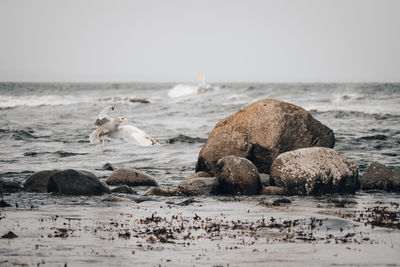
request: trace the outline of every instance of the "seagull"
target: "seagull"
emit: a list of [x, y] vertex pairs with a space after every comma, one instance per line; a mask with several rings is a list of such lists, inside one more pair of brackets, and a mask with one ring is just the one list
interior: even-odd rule
[[98, 128], [90, 134], [89, 139], [91, 144], [98, 145], [101, 139], [102, 144], [101, 145], [102, 149], [104, 149], [104, 138], [119, 139], [123, 139], [131, 143], [143, 146], [151, 146], [159, 144], [158, 141], [146, 133], [142, 130], [134, 126], [130, 125], [119, 125], [124, 122], [129, 122], [131, 121], [123, 117], [112, 118], [110, 119], [106, 117], [109, 112], [115, 111], [115, 106], [109, 105], [104, 108], [99, 114], [94, 124]]

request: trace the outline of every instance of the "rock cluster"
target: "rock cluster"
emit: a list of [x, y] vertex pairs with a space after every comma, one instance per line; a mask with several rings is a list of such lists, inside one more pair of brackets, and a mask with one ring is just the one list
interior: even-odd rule
[[261, 100], [248, 105], [241, 110], [219, 122], [211, 132], [205, 144], [200, 152], [196, 166], [196, 171], [204, 171], [215, 175], [217, 171], [217, 163], [222, 157], [231, 155], [239, 157], [246, 158], [255, 164], [259, 172], [269, 174], [271, 164], [279, 154], [301, 148], [319, 146], [333, 148], [335, 139], [333, 131], [314, 118], [312, 115], [305, 110], [292, 104], [277, 100]]

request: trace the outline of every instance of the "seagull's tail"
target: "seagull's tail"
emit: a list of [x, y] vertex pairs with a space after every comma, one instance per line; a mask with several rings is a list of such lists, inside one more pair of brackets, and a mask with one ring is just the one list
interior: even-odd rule
[[97, 140], [97, 130], [93, 131], [89, 136], [89, 140], [91, 144], [96, 144]]

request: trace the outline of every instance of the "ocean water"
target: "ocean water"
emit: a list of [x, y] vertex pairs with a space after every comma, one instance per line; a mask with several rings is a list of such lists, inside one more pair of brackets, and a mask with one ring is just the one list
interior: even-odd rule
[[[400, 168], [400, 84], [214, 84], [197, 91], [198, 86], [191, 84], [109, 84], [6, 83], [0, 83], [0, 179], [11, 180], [23, 183], [29, 175], [39, 170], [72, 168], [90, 171], [104, 180], [111, 172], [103, 169], [104, 163], [110, 163], [117, 168], [136, 168], [154, 176], [162, 188], [172, 188], [194, 172], [198, 154], [208, 135], [217, 122], [248, 104], [261, 99], [278, 99], [295, 104], [309, 111], [315, 117], [334, 131], [336, 139], [335, 149], [339, 151], [354, 161], [362, 174], [372, 161], [378, 161], [392, 168]], [[12, 229], [25, 238], [8, 245], [1, 240], [0, 254], [10, 263], [22, 259], [34, 265], [42, 259], [55, 264], [64, 264], [59, 253], [38, 252], [32, 247], [24, 247], [22, 243], [34, 240], [40, 245], [47, 245], [50, 250], [67, 249], [71, 261], [78, 265], [107, 265], [114, 263], [122, 266], [128, 263], [131, 256], [143, 263], [158, 264], [162, 258], [153, 257], [149, 250], [141, 256], [150, 256], [147, 262], [137, 254], [128, 256], [121, 252], [128, 248], [124, 241], [108, 241], [86, 232], [85, 239], [89, 237], [87, 246], [94, 246], [105, 253], [107, 247], [121, 248], [118, 259], [107, 257], [99, 259], [86, 248], [88, 254], [77, 256], [72, 247], [83, 240], [78, 238], [71, 243], [59, 241], [43, 241], [36, 230], [24, 230], [20, 226], [34, 225], [56, 214], [64, 218], [77, 217], [85, 221], [88, 226], [101, 220], [102, 216], [117, 216], [133, 209], [131, 205], [121, 204], [105, 215], [100, 211], [105, 208], [99, 197], [62, 197], [49, 194], [19, 193], [3, 195], [4, 200], [18, 205], [0, 213], [7, 219], [0, 220], [3, 229]], [[118, 140], [106, 141], [105, 149], [89, 144], [88, 136], [94, 130], [93, 125], [98, 113], [108, 104], [114, 104], [117, 110], [111, 116], [123, 116], [131, 120], [133, 125], [142, 129], [159, 141], [161, 145], [153, 147], [141, 147]], [[188, 216], [194, 210], [206, 216], [222, 216], [223, 212], [231, 219], [252, 220], [261, 216], [257, 204], [260, 198], [254, 197], [249, 204], [231, 204], [218, 198], [200, 199], [195, 207], [186, 207], [183, 212]], [[230, 258], [220, 261], [215, 260], [221, 255], [217, 250], [208, 253], [203, 250], [215, 243], [195, 243], [209, 261], [205, 260], [202, 255], [198, 261], [185, 254], [183, 247], [162, 247], [164, 260], [172, 252], [172, 263], [163, 260], [162, 265], [173, 265], [179, 257], [182, 265], [191, 264], [229, 263]], [[295, 246], [290, 248], [293, 253], [293, 261], [311, 263], [305, 255], [320, 255], [324, 264], [335, 262], [326, 247], [321, 246], [321, 254], [316, 254], [312, 247]], [[307, 198], [291, 198], [295, 205], [294, 213], [302, 218], [317, 216], [321, 211], [313, 211], [320, 201]], [[387, 199], [398, 203], [398, 194], [368, 195], [361, 193], [353, 197], [361, 209], [367, 203], [373, 203]], [[137, 208], [139, 216], [159, 209], [159, 199]], [[399, 242], [393, 241], [391, 246], [381, 245], [381, 251], [397, 251], [400, 247]], [[269, 209], [268, 214], [275, 213], [283, 218], [295, 216], [287, 211]], [[275, 265], [285, 257], [278, 252], [280, 244], [273, 255]], [[252, 253], [247, 247], [239, 253], [246, 258]], [[139, 249], [138, 241], [132, 239], [129, 248]], [[383, 232], [374, 233], [379, 241], [386, 240]], [[389, 264], [399, 259], [392, 257], [380, 260]], [[134, 102], [137, 98], [146, 99], [149, 103]], [[167, 205], [168, 199], [162, 198], [163, 205]], [[364, 252], [367, 256], [371, 248], [365, 248]], [[345, 246], [339, 250], [347, 255]], [[264, 243], [252, 249], [264, 248]], [[261, 258], [256, 263], [265, 262], [265, 258]], [[30, 205], [40, 208], [29, 210]], [[193, 248], [189, 253], [198, 254]], [[249, 261], [237, 263], [253, 264]], [[301, 206], [310, 208], [302, 211]], [[145, 191], [139, 188], [139, 195]], [[331, 223], [337, 221], [330, 217]], [[361, 261], [352, 263], [362, 265]], [[87, 216], [94, 216], [93, 221]], [[179, 214], [179, 206], [175, 211]]]

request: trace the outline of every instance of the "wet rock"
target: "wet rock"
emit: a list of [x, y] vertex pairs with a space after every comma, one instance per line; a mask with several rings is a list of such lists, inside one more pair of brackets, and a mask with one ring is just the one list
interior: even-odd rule
[[277, 100], [261, 100], [248, 105], [241, 110], [219, 122], [209, 135], [207, 141], [200, 152], [196, 166], [196, 171], [205, 171], [215, 175], [218, 160], [228, 155], [246, 158], [253, 162], [257, 167], [259, 172], [269, 174], [271, 164], [279, 154], [300, 148], [323, 146], [333, 148], [335, 141], [333, 131], [317, 120], [309, 113], [305, 110], [295, 105]]
[[176, 194], [189, 196], [206, 195], [215, 194], [216, 192], [217, 185], [218, 183], [216, 178], [214, 177], [197, 177], [192, 178], [193, 176], [181, 182], [178, 186], [176, 190]]
[[125, 186], [122, 186], [115, 188], [111, 190], [111, 193], [115, 193], [132, 194], [136, 194], [138, 193], [133, 190], [128, 186], [124, 185]]
[[216, 173], [218, 185], [217, 186], [217, 194], [247, 195], [251, 195], [260, 193], [262, 187], [258, 171], [256, 166], [251, 162], [247, 159], [233, 156], [226, 156], [218, 161]]
[[133, 169], [119, 169], [115, 171], [108, 177], [108, 178], [106, 182], [108, 185], [118, 185], [139, 186], [158, 186], [158, 185], [154, 178], [149, 175], [137, 170]]
[[48, 185], [48, 181], [51, 175], [61, 170], [43, 170], [45, 171], [40, 171], [35, 173], [28, 178], [25, 182], [23, 186], [23, 190], [30, 192], [39, 192], [44, 193], [48, 192], [47, 189]]
[[205, 139], [196, 137], [192, 137], [180, 134], [176, 137], [171, 138], [166, 141], [170, 144], [172, 144], [177, 142], [188, 143], [203, 143], [207, 140]]
[[132, 201], [126, 198], [119, 197], [113, 196], [109, 196], [104, 198], [100, 201], [107, 202], [132, 202]]
[[273, 186], [267, 186], [269, 187], [265, 187], [261, 192], [262, 195], [285, 195], [285, 189], [283, 187]]
[[114, 171], [115, 169], [111, 163], [106, 163], [103, 165], [103, 169], [106, 170]]
[[103, 183], [93, 174], [87, 171], [68, 169], [66, 170], [58, 171], [51, 175], [49, 179], [47, 188], [48, 192], [53, 192], [68, 195], [100, 195], [104, 193], [110, 193], [110, 189]]
[[361, 188], [364, 190], [374, 189], [378, 189], [388, 191], [393, 191], [397, 192], [400, 191], [400, 170], [392, 170], [388, 169], [385, 165], [378, 162], [373, 162], [368, 168], [364, 174], [361, 180]]
[[286, 193], [294, 195], [316, 195], [326, 193], [353, 193], [359, 189], [358, 170], [355, 164], [343, 155], [333, 149], [322, 147], [314, 147], [310, 148], [305, 148], [283, 153], [274, 161], [271, 167], [271, 176], [270, 180], [271, 184], [285, 188]]
[[191, 179], [203, 177], [213, 177], [212, 175], [206, 172], [202, 171], [198, 172], [195, 173], [186, 179]]
[[17, 235], [11, 231], [7, 232], [9, 233], [3, 235], [3, 236], [0, 237], [6, 239], [11, 239], [19, 237]]
[[19, 183], [12, 181], [7, 181], [0, 179], [0, 193], [10, 193], [17, 192], [21, 190], [21, 187]]
[[259, 176], [260, 176], [260, 180], [263, 186], [267, 187], [270, 186], [270, 175], [264, 173], [260, 173]]
[[165, 190], [158, 187], [151, 187], [143, 194], [147, 196], [153, 195], [160, 196], [170, 196], [174, 195], [174, 191], [172, 191], [169, 189]]
[[6, 202], [2, 199], [1, 201], [0, 199], [0, 208], [5, 207], [10, 207], [13, 205], [10, 205], [10, 204]]

